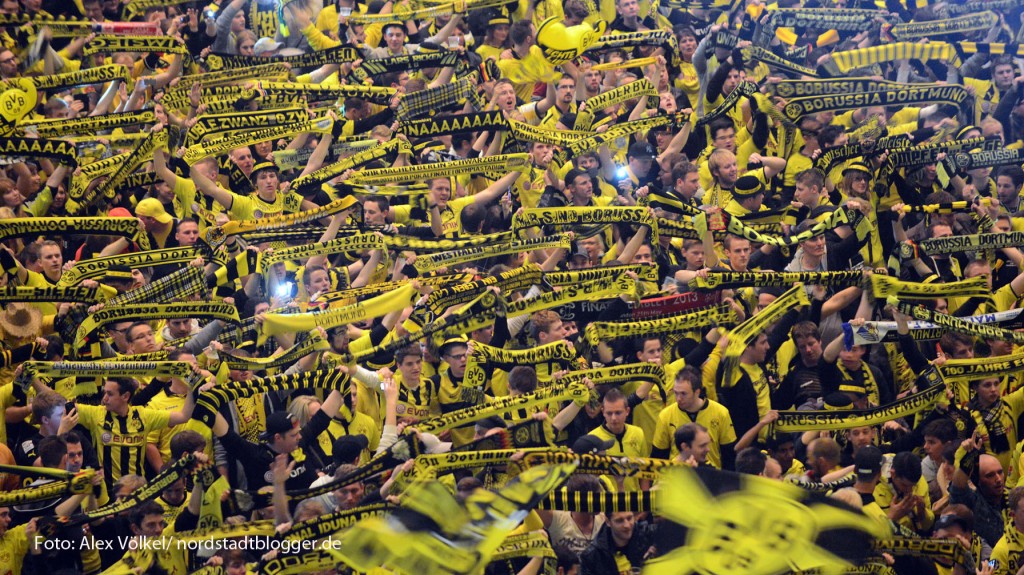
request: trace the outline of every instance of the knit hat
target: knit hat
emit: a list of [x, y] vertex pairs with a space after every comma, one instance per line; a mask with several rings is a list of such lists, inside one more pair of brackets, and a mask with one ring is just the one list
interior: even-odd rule
[[732, 194], [737, 200], [741, 200], [751, 198], [760, 193], [764, 193], [765, 189], [764, 184], [761, 180], [754, 176], [746, 175], [737, 179]]

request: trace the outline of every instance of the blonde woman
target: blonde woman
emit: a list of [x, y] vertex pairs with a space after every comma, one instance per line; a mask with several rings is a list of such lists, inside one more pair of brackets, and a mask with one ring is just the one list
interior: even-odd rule
[[[866, 203], [870, 208], [865, 215], [876, 230], [878, 229], [877, 212], [879, 208], [879, 199], [872, 189], [874, 171], [871, 166], [863, 162], [854, 161], [847, 165], [842, 172], [842, 179], [839, 185], [839, 190], [844, 205], [860, 203]], [[861, 249], [861, 254], [865, 263], [873, 268], [885, 267], [885, 261], [879, 234], [873, 233]]]

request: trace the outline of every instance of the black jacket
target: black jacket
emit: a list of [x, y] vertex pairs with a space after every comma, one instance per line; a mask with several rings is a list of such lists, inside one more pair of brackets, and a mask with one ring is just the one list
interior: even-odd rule
[[617, 549], [612, 538], [610, 526], [607, 522], [601, 529], [592, 543], [581, 555], [580, 575], [619, 575], [614, 556], [617, 551], [622, 552], [628, 559], [634, 568], [640, 568], [643, 564], [648, 551], [653, 544], [656, 528], [653, 524], [639, 522], [635, 525], [632, 538], [624, 549]]

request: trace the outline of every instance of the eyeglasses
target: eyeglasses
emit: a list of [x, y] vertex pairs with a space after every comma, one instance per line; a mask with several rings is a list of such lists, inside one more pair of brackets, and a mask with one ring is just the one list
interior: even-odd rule
[[463, 353], [461, 354], [449, 354], [445, 357], [448, 357], [454, 360], [459, 361], [466, 359], [468, 354], [467, 353]]

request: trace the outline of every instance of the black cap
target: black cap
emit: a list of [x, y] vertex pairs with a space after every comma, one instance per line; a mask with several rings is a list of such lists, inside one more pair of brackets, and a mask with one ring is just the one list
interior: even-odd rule
[[854, 471], [859, 479], [869, 479], [882, 471], [883, 454], [876, 446], [869, 445], [861, 448], [854, 454]]
[[834, 392], [827, 395], [823, 398], [824, 406], [824, 410], [836, 410], [849, 409], [853, 407], [853, 401], [844, 393], [838, 392]]
[[760, 193], [764, 193], [765, 187], [763, 182], [755, 176], [745, 175], [736, 180], [732, 194], [736, 199], [745, 199], [750, 198]]
[[647, 142], [636, 142], [628, 147], [627, 157], [642, 159], [655, 159], [657, 156], [657, 152], [653, 145]]
[[332, 455], [334, 460], [337, 464], [351, 464], [368, 448], [369, 442], [366, 436], [362, 434], [356, 434], [354, 435], [347, 435], [339, 437], [333, 444], [333, 451]]
[[266, 421], [266, 430], [260, 436], [263, 441], [270, 441], [275, 434], [283, 434], [293, 429], [298, 426], [298, 422], [293, 418], [291, 414], [285, 411], [278, 411], [267, 416]]
[[614, 439], [603, 440], [593, 435], [584, 435], [575, 441], [572, 447], [572, 451], [578, 454], [596, 454], [610, 449], [615, 443]]

